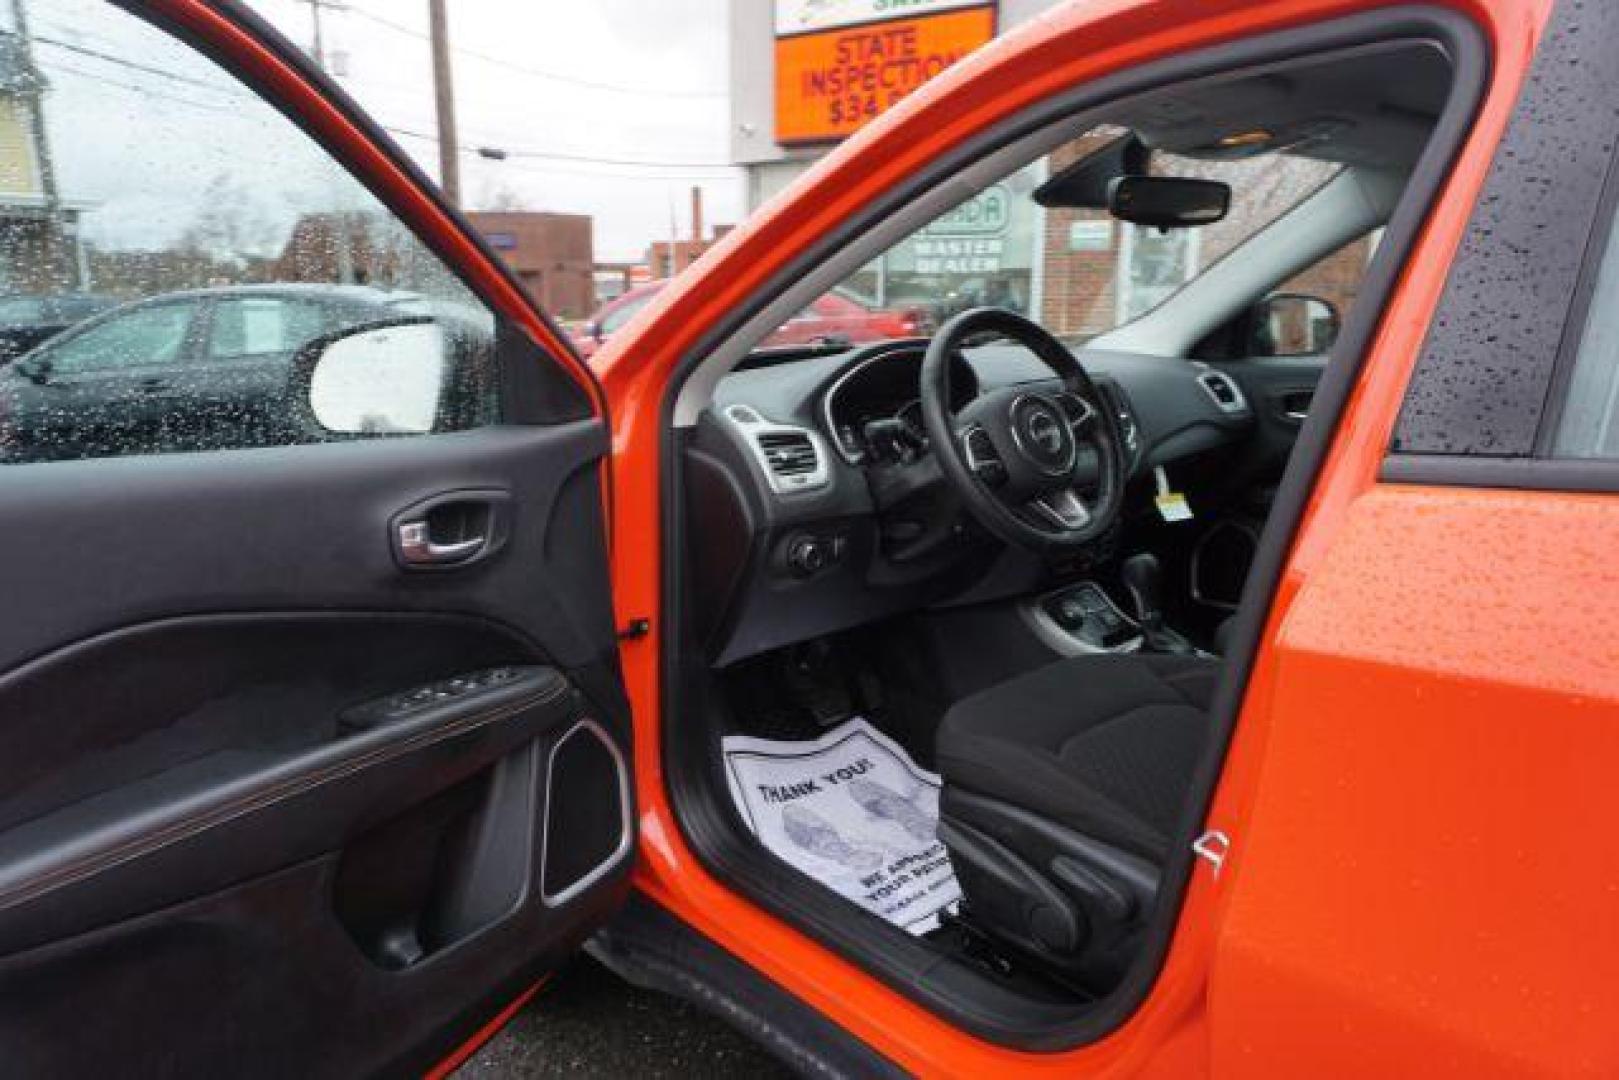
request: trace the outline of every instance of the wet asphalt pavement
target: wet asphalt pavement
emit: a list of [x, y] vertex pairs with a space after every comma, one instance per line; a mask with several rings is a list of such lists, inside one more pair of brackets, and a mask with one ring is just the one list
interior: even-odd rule
[[589, 959], [579, 958], [563, 971], [498, 1034], [455, 1074], [457, 1080], [503, 1080], [533, 1077], [746, 1077], [766, 1080], [793, 1075], [771, 1055], [716, 1017], [672, 997], [631, 986]]

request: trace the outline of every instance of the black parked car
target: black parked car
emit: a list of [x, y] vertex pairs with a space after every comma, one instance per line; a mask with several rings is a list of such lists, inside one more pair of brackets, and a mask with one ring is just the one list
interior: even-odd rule
[[0, 363], [22, 354], [79, 322], [117, 306], [118, 302], [114, 297], [90, 293], [68, 293], [52, 295], [15, 294], [0, 296]]
[[345, 328], [408, 316], [439, 315], [420, 295], [361, 286], [275, 284], [223, 287], [165, 294], [128, 304], [80, 324], [0, 368], [0, 457], [13, 462], [276, 444], [288, 442], [290, 360], [307, 342]]

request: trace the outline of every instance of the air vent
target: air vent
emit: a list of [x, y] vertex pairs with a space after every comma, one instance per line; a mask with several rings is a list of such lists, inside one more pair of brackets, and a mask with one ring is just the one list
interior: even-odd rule
[[815, 433], [805, 428], [771, 423], [750, 407], [741, 405], [728, 408], [725, 414], [737, 427], [765, 473], [772, 489], [780, 494], [808, 491], [825, 486], [829, 480], [827, 457], [823, 444]]
[[758, 434], [756, 438], [771, 472], [777, 477], [792, 478], [814, 473], [818, 466], [818, 456], [808, 434], [801, 431], [776, 431]]
[[1206, 370], [1197, 376], [1199, 383], [1222, 411], [1230, 413], [1240, 413], [1247, 411], [1247, 404], [1240, 389], [1235, 381], [1225, 373], [1211, 370]]

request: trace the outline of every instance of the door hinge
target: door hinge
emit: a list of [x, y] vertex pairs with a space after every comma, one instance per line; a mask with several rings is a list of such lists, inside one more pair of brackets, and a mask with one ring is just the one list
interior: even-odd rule
[[1216, 880], [1230, 851], [1231, 841], [1228, 835], [1222, 831], [1212, 830], [1197, 838], [1192, 845], [1193, 852], [1211, 864]]
[[632, 620], [617, 632], [617, 639], [622, 640], [634, 640], [647, 636], [650, 632], [650, 620], [645, 618], [639, 618]]

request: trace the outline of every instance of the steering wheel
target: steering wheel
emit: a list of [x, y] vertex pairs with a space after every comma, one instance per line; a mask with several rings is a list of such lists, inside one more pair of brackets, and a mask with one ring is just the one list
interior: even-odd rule
[[[943, 325], [929, 343], [921, 368], [921, 410], [930, 445], [943, 471], [971, 513], [985, 528], [1007, 541], [1042, 553], [1086, 544], [1103, 534], [1119, 516], [1126, 479], [1125, 455], [1115, 415], [1075, 356], [1041, 326], [1016, 314], [996, 308], [976, 308], [958, 314]], [[966, 340], [991, 334], [1023, 345], [1061, 378], [1062, 390], [1048, 391], [1015, 385], [982, 393], [955, 414], [950, 389], [953, 358]]]

